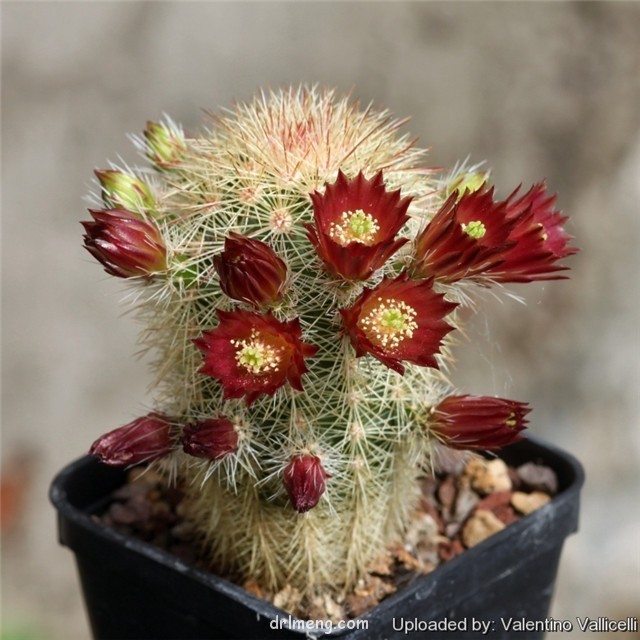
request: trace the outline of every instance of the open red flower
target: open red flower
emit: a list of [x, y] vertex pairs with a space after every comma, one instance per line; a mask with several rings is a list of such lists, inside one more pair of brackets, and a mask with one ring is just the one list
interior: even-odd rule
[[157, 272], [165, 271], [167, 267], [166, 258], [166, 249], [158, 228], [126, 209], [110, 209], [108, 210], [89, 210], [94, 220], [81, 222], [85, 229], [84, 246], [104, 267], [109, 274], [124, 278], [140, 276], [148, 277]]
[[190, 455], [211, 460], [219, 460], [236, 451], [238, 446], [238, 435], [232, 422], [225, 417], [205, 420], [194, 424], [185, 425], [182, 438], [183, 450]]
[[413, 275], [420, 277], [434, 277], [440, 281], [450, 283], [465, 279], [474, 279], [484, 283], [497, 282], [525, 282], [560, 278], [557, 272], [567, 269], [557, 262], [575, 253], [577, 249], [568, 246], [571, 237], [563, 231], [562, 224], [568, 219], [553, 208], [557, 196], [548, 196], [543, 182], [531, 188], [523, 197], [516, 198], [518, 188], [505, 201], [493, 202], [493, 189], [465, 192], [459, 200], [456, 192], [449, 197], [428, 225], [417, 237], [411, 269]]
[[508, 221], [514, 225], [509, 237], [513, 244], [502, 253], [502, 262], [491, 267], [487, 272], [492, 280], [504, 283], [559, 279], [563, 277], [557, 273], [569, 268], [557, 263], [561, 260], [578, 252], [578, 248], [569, 246], [572, 237], [564, 231], [563, 226], [568, 218], [555, 209], [556, 195], [548, 195], [545, 184], [542, 182], [535, 185], [521, 197], [516, 199], [518, 188], [505, 201]]
[[405, 373], [401, 360], [419, 365], [439, 368], [435, 355], [439, 351], [443, 337], [454, 328], [443, 320], [457, 305], [444, 300], [444, 295], [432, 291], [433, 280], [411, 280], [404, 272], [394, 279], [386, 278], [373, 289], [365, 289], [351, 307], [340, 311], [347, 332], [358, 357], [370, 354], [400, 374]]
[[224, 387], [224, 399], [245, 397], [248, 406], [263, 394], [271, 395], [287, 382], [296, 390], [303, 390], [301, 376], [308, 371], [304, 358], [313, 357], [318, 348], [302, 341], [300, 322], [297, 318], [287, 322], [279, 322], [271, 313], [263, 315], [243, 310], [228, 312], [217, 310], [220, 325], [193, 341], [204, 354], [204, 363], [199, 372], [217, 378]]
[[310, 196], [313, 204], [315, 226], [311, 224], [306, 225], [308, 236], [329, 273], [350, 280], [363, 280], [368, 278], [388, 260], [408, 239], [395, 237], [408, 218], [407, 211], [411, 197], [400, 198], [400, 190], [386, 192], [381, 171], [368, 181], [361, 172], [352, 180], [347, 179], [340, 170], [336, 182], [326, 185], [324, 195], [316, 191]]
[[453, 395], [447, 397], [433, 408], [430, 423], [430, 431], [447, 446], [455, 449], [496, 450], [523, 438], [522, 431], [527, 424], [526, 415], [531, 411], [526, 403], [501, 398], [467, 395]]
[[235, 300], [247, 302], [256, 306], [267, 305], [274, 303], [280, 298], [281, 291], [287, 275], [287, 268], [283, 260], [266, 244], [258, 240], [252, 239], [237, 233], [231, 232], [225, 240], [224, 251], [214, 257], [214, 266], [220, 278], [220, 285], [225, 294]]
[[440, 281], [450, 283], [484, 274], [490, 269], [499, 265], [504, 261], [502, 252], [515, 244], [509, 237], [516, 220], [507, 220], [507, 202], [493, 202], [493, 189], [481, 188], [472, 192], [466, 191], [460, 198], [457, 190], [448, 198], [427, 226], [416, 238], [411, 272], [418, 277], [434, 277]]
[[97, 439], [92, 445], [89, 453], [99, 458], [102, 463], [113, 466], [125, 466], [154, 460], [162, 457], [169, 453], [173, 447], [173, 441], [171, 433], [171, 422], [165, 417], [156, 413], [150, 413], [104, 435]]
[[325, 490], [325, 481], [329, 476], [323, 467], [320, 460], [317, 456], [307, 454], [293, 457], [284, 471], [283, 482], [291, 503], [299, 513], [304, 513], [316, 506]]

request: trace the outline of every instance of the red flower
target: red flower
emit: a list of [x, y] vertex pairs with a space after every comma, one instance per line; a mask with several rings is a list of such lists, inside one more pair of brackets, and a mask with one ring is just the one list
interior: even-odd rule
[[124, 278], [140, 276], [147, 277], [156, 272], [166, 271], [166, 250], [158, 229], [131, 212], [124, 209], [111, 209], [109, 210], [89, 210], [94, 220], [81, 222], [86, 232], [84, 236], [84, 246], [104, 267], [109, 274]]
[[528, 404], [506, 399], [481, 396], [462, 395], [447, 397], [432, 409], [430, 429], [446, 446], [457, 449], [495, 450], [522, 439], [521, 431], [525, 428], [527, 421], [525, 417], [530, 411]]
[[340, 170], [336, 182], [331, 185], [327, 184], [323, 195], [316, 191], [310, 196], [313, 204], [315, 225], [306, 225], [308, 236], [329, 273], [350, 280], [363, 280], [368, 278], [388, 260], [408, 239], [396, 238], [396, 234], [408, 219], [406, 213], [411, 197], [400, 198], [400, 189], [389, 193], [385, 189], [381, 171], [368, 181], [361, 172], [352, 180], [348, 180]]
[[222, 253], [214, 257], [214, 266], [220, 278], [220, 284], [224, 293], [235, 300], [248, 302], [256, 306], [272, 304], [278, 300], [287, 274], [287, 269], [285, 263], [268, 245], [263, 242], [231, 232], [225, 240], [225, 247]]
[[417, 237], [411, 270], [413, 274], [419, 277], [434, 277], [443, 282], [451, 283], [466, 278], [472, 278], [482, 274], [503, 262], [502, 252], [515, 244], [510, 238], [510, 233], [516, 222], [507, 220], [507, 209], [506, 202], [494, 203], [493, 198], [493, 189], [482, 188], [472, 192], [466, 191], [460, 198], [457, 190], [448, 198], [427, 226]]
[[577, 248], [568, 246], [572, 237], [565, 232], [562, 226], [568, 218], [554, 209], [557, 195], [548, 195], [544, 182], [535, 185], [519, 199], [515, 199], [518, 188], [505, 201], [507, 208], [507, 220], [515, 225], [509, 236], [514, 245], [502, 253], [503, 262], [488, 269], [488, 275], [495, 281], [505, 283], [560, 279], [558, 272], [569, 268], [558, 264], [561, 260], [578, 252]]
[[158, 459], [169, 453], [172, 449], [171, 424], [168, 419], [158, 413], [151, 413], [146, 416], [139, 418], [124, 426], [114, 430], [102, 436], [93, 443], [90, 449], [90, 454], [98, 457], [102, 463], [113, 466], [125, 466]]
[[423, 366], [439, 368], [435, 355], [439, 350], [443, 337], [453, 329], [443, 318], [458, 305], [444, 300], [443, 294], [435, 293], [432, 288], [432, 280], [411, 281], [404, 272], [393, 280], [386, 278], [373, 289], [365, 289], [351, 308], [340, 310], [346, 330], [358, 357], [368, 353], [399, 373], [404, 374], [402, 360]]
[[452, 283], [466, 278], [486, 282], [525, 282], [560, 278], [556, 273], [567, 268], [556, 264], [560, 260], [577, 252], [576, 248], [568, 247], [569, 237], [560, 226], [568, 219], [553, 209], [556, 196], [548, 196], [543, 183], [538, 183], [520, 198], [515, 200], [518, 188], [505, 201], [493, 202], [493, 188], [467, 192], [458, 200], [456, 191], [452, 194], [417, 238], [411, 270], [413, 275], [420, 277], [434, 277], [442, 282]]
[[294, 456], [285, 469], [283, 480], [286, 491], [293, 506], [298, 513], [304, 513], [316, 506], [325, 490], [325, 479], [331, 476], [324, 470], [319, 457], [307, 454]]
[[182, 442], [184, 451], [190, 455], [211, 460], [221, 459], [237, 450], [238, 442], [238, 435], [232, 422], [222, 416], [221, 418], [211, 419], [194, 424], [186, 425], [183, 432]]
[[262, 394], [272, 395], [288, 381], [295, 390], [302, 390], [301, 376], [308, 370], [303, 359], [313, 356], [318, 350], [315, 346], [302, 342], [299, 319], [282, 323], [270, 314], [263, 315], [243, 310], [228, 312], [217, 310], [220, 325], [193, 342], [206, 355], [200, 372], [218, 379], [223, 386], [225, 399], [245, 397], [248, 406]]

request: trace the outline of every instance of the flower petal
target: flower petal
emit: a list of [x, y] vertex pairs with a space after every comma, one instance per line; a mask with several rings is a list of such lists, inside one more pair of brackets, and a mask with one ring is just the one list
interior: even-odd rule
[[518, 188], [505, 201], [508, 219], [515, 223], [510, 236], [513, 246], [503, 252], [503, 262], [488, 270], [488, 275], [494, 280], [501, 283], [524, 282], [559, 279], [565, 277], [557, 274], [569, 268], [558, 262], [578, 252], [577, 248], [568, 245], [573, 238], [564, 231], [563, 226], [568, 218], [555, 209], [556, 195], [549, 195], [546, 190], [546, 185], [542, 182], [535, 185], [523, 196], [515, 200]]

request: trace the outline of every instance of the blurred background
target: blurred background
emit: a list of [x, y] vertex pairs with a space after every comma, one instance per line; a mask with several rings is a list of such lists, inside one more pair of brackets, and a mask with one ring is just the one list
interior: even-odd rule
[[138, 133], [165, 111], [189, 130], [197, 129], [204, 109], [216, 110], [250, 98], [261, 87], [305, 83], [333, 86], [413, 119], [406, 128], [430, 151], [431, 164], [449, 166], [458, 160], [487, 161], [501, 196], [546, 177], [583, 251], [571, 260], [571, 281], [515, 287], [528, 303], [486, 301], [476, 314], [474, 342], [462, 347], [455, 381], [468, 392], [498, 394], [533, 403], [532, 432], [574, 453], [587, 468], [580, 532], [566, 541], [552, 614], [557, 618], [639, 616], [640, 583], [640, 251], [640, 3], [400, 2], [125, 2], [4, 2], [2, 6], [2, 401], [2, 639], [85, 640], [89, 638], [71, 553], [57, 544], [55, 514], [47, 499], [48, 486], [56, 471], [85, 452], [97, 435], [132, 420], [148, 402], [146, 364], [135, 360], [137, 326], [121, 312], [122, 284], [107, 276], [82, 248], [82, 227], [93, 168], [107, 167], [107, 160], [139, 161], [126, 133]]

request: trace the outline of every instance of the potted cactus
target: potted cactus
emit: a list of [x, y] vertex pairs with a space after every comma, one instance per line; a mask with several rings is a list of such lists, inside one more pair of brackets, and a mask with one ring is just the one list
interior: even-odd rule
[[[135, 309], [144, 326], [141, 339], [155, 374], [154, 410], [99, 438], [72, 472], [86, 475], [71, 489], [68, 470], [55, 483], [51, 494], [61, 512], [61, 539], [83, 557], [96, 544], [80, 541], [78, 527], [91, 530], [101, 544], [98, 558], [79, 565], [88, 600], [99, 609], [91, 614], [95, 637], [231, 637], [233, 624], [217, 626], [203, 612], [225, 608], [235, 614], [248, 603], [259, 615], [237, 637], [283, 637], [287, 629], [268, 627], [277, 611], [223, 578], [250, 579], [270, 593], [293, 588], [301, 606], [326, 595], [335, 600], [355, 586], [389, 544], [402, 539], [420, 498], [420, 477], [433, 472], [446, 452], [495, 451], [521, 440], [530, 408], [523, 402], [458, 392], [449, 379], [454, 341], [476, 292], [509, 284], [563, 278], [562, 260], [575, 252], [544, 182], [498, 199], [486, 173], [463, 163], [447, 173], [423, 165], [425, 153], [397, 131], [404, 122], [326, 91], [302, 87], [264, 94], [212, 120], [204, 133], [189, 136], [170, 120], [150, 124], [136, 142], [153, 167], [142, 171], [115, 167], [97, 172], [98, 200], [85, 223], [84, 246], [108, 272], [135, 287]], [[102, 530], [88, 515], [123, 478], [123, 468], [148, 463], [172, 482], [179, 478], [185, 491], [184, 516], [197, 530], [201, 546], [224, 577], [214, 577], [162, 556], [157, 599], [177, 589], [182, 613], [170, 622], [132, 598], [125, 583], [148, 570], [133, 568], [159, 555]], [[533, 444], [533, 454], [518, 444], [506, 450], [554, 461], [575, 480], [576, 467], [553, 451]], [[126, 549], [121, 567], [106, 554], [119, 541]], [[120, 592], [119, 610], [103, 593], [106, 584]], [[575, 507], [566, 513], [563, 537], [575, 527]], [[204, 595], [193, 596], [185, 575], [206, 589]], [[106, 572], [100, 579], [88, 578], [89, 568], [100, 564]], [[72, 502], [81, 507], [73, 517], [63, 513]]]

